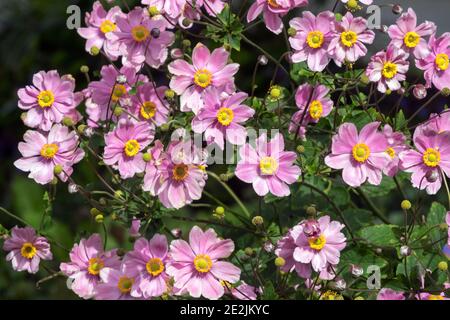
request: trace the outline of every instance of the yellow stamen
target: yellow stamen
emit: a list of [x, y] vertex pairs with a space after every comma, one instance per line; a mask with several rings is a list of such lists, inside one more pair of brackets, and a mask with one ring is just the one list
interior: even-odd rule
[[157, 258], [152, 258], [147, 262], [146, 267], [146, 269], [149, 274], [155, 277], [162, 273], [163, 272], [165, 268], [163, 263], [161, 259]]
[[357, 42], [358, 38], [357, 34], [353, 31], [347, 31], [341, 33], [341, 40], [342, 44], [349, 48], [355, 46], [353, 45]]
[[105, 20], [105, 22], [104, 20], [100, 26], [100, 29], [102, 33], [106, 34], [107, 33], [112, 32], [116, 30], [116, 24], [109, 20]]
[[278, 2], [277, 4], [276, 0], [267, 0], [267, 2], [270, 7], [277, 8], [279, 7]]
[[42, 147], [40, 152], [41, 156], [47, 159], [51, 159], [55, 156], [58, 151], [59, 148], [58, 145], [54, 144], [44, 144], [44, 146]]
[[440, 295], [429, 295], [428, 300], [445, 300], [443, 299], [445, 298]]
[[398, 71], [397, 65], [389, 61], [385, 63], [383, 67], [382, 73], [385, 78], [390, 79], [394, 78]]
[[212, 262], [211, 258], [208, 255], [202, 254], [198, 255], [194, 258], [194, 266], [197, 271], [201, 273], [205, 273], [209, 272], [212, 267]]
[[370, 153], [370, 149], [366, 144], [362, 143], [359, 143], [354, 146], [352, 150], [352, 153], [355, 160], [361, 163], [363, 163], [369, 158], [371, 151]]
[[312, 31], [308, 33], [307, 38], [307, 42], [308, 46], [314, 49], [321, 48], [324, 42], [324, 34], [320, 31]]
[[433, 168], [438, 166], [441, 160], [441, 156], [440, 152], [436, 149], [432, 148], [427, 148], [423, 155], [423, 161], [426, 166], [431, 167]]
[[94, 275], [99, 275], [99, 274], [101, 270], [104, 266], [104, 261], [99, 258], [91, 258], [88, 263], [88, 270], [89, 274]]
[[326, 239], [324, 235], [320, 235], [319, 237], [311, 237], [308, 239], [309, 247], [313, 249], [319, 251], [324, 247], [326, 243]]
[[390, 159], [394, 159], [396, 155], [396, 154], [395, 150], [391, 147], [390, 147], [386, 149], [386, 153], [392, 158]]
[[420, 43], [421, 37], [415, 32], [407, 32], [404, 38], [404, 42], [407, 47], [410, 48], [414, 48]]
[[447, 54], [441, 53], [436, 56], [435, 63], [437, 68], [442, 71], [446, 71], [449, 68], [450, 62], [449, 56]]
[[27, 242], [23, 244], [21, 248], [21, 254], [24, 258], [28, 259], [32, 259], [36, 254], [37, 250], [35, 246], [33, 246], [33, 244], [29, 242]]
[[140, 109], [140, 113], [143, 118], [148, 120], [149, 119], [153, 118], [155, 116], [157, 107], [155, 103], [150, 101], [147, 101], [143, 103]]
[[144, 26], [140, 25], [133, 27], [131, 32], [132, 34], [133, 39], [137, 42], [142, 42], [146, 40], [150, 35], [150, 31]]
[[117, 102], [119, 100], [125, 95], [127, 94], [127, 90], [125, 86], [121, 84], [116, 84], [114, 87], [111, 98], [113, 102]]
[[122, 276], [121, 278], [120, 276], [117, 286], [118, 288], [121, 293], [126, 294], [131, 292], [133, 284], [134, 284], [134, 280], [135, 279], [124, 276]]
[[218, 122], [224, 126], [229, 126], [233, 120], [234, 118], [234, 113], [232, 109], [225, 107], [223, 107], [219, 109], [217, 113], [217, 118]]
[[124, 149], [125, 154], [129, 157], [133, 157], [140, 152], [140, 145], [137, 140], [131, 139], [132, 140], [128, 140], [125, 144]]
[[186, 179], [188, 177], [189, 173], [189, 168], [187, 165], [183, 164], [176, 164], [172, 170], [172, 176], [174, 180], [178, 181], [182, 181]]
[[211, 84], [212, 80], [212, 76], [211, 72], [205, 69], [204, 69], [196, 71], [194, 77], [194, 82], [199, 86], [203, 88], [205, 88], [209, 86]]
[[263, 157], [260, 161], [259, 165], [260, 169], [261, 172], [266, 175], [273, 175], [277, 170], [279, 165], [278, 164], [276, 160], [272, 157]]
[[37, 99], [38, 103], [41, 108], [47, 108], [52, 106], [55, 101], [55, 98], [53, 92], [50, 90], [44, 90], [39, 93]]
[[316, 120], [320, 119], [321, 116], [323, 112], [323, 107], [322, 103], [318, 100], [314, 100], [313, 102], [312, 100], [309, 110], [310, 117]]

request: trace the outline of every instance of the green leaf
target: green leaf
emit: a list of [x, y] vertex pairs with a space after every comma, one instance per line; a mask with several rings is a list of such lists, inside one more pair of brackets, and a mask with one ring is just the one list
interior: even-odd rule
[[360, 248], [352, 248], [343, 252], [341, 255], [339, 266], [342, 269], [344, 273], [349, 272], [350, 266], [351, 264], [357, 265], [363, 268], [365, 276], [367, 271], [369, 266], [374, 265], [378, 266], [381, 269], [388, 265], [388, 261], [376, 255], [373, 251]]
[[366, 227], [360, 230], [359, 235], [364, 239], [368, 241], [371, 245], [378, 246], [394, 246], [398, 244], [398, 241], [396, 236], [395, 231], [398, 227], [394, 225], [388, 225], [384, 224], [382, 225], [378, 225]]
[[[431, 206], [430, 211], [427, 218], [427, 226], [430, 228], [440, 224], [445, 223], [445, 218], [447, 211], [445, 207], [439, 203], [437, 202], [433, 202]], [[437, 241], [443, 237], [443, 233], [441, 233], [439, 228], [435, 228], [430, 232], [430, 236], [433, 241]]]
[[391, 191], [395, 189], [396, 185], [393, 179], [389, 177], [385, 176], [384, 176], [382, 181], [380, 185], [376, 186], [372, 185], [365, 185], [361, 187], [361, 188], [367, 196], [371, 197], [382, 197], [387, 195], [391, 193]]

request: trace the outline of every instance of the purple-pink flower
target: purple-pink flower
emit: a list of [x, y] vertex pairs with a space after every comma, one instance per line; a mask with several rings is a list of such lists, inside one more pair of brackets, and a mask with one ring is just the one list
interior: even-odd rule
[[123, 266], [118, 269], [111, 268], [105, 267], [100, 270], [100, 275], [101, 283], [98, 283], [95, 289], [95, 300], [131, 300], [136, 297], [132, 297], [130, 293], [135, 290], [136, 286], [135, 278], [123, 271]]
[[41, 71], [33, 76], [33, 85], [23, 88], [18, 90], [19, 103], [18, 104], [19, 108], [27, 111], [24, 121], [25, 125], [45, 131], [49, 131], [54, 123], [60, 123], [63, 119], [65, 115], [71, 114], [76, 106], [74, 94], [75, 84], [74, 79], [69, 76], [60, 77], [56, 70], [46, 72]]
[[172, 260], [168, 263], [167, 273], [174, 277], [174, 288], [179, 296], [189, 292], [190, 297], [198, 298], [202, 296], [208, 299], [218, 299], [223, 296], [225, 291], [221, 281], [232, 283], [239, 281], [241, 270], [229, 262], [219, 260], [228, 258], [234, 250], [234, 243], [231, 239], [220, 240], [213, 229], [209, 229], [204, 232], [196, 225], [191, 230], [189, 236], [189, 243], [183, 240], [173, 240], [170, 246], [170, 255]]
[[414, 133], [415, 136], [420, 135], [425, 135], [429, 136], [431, 135], [435, 135], [446, 132], [450, 132], [450, 111], [446, 110], [438, 114], [432, 113], [427, 121], [417, 127]]
[[219, 92], [225, 92], [229, 94], [235, 92], [234, 77], [238, 70], [239, 66], [237, 63], [228, 64], [229, 54], [224, 48], [217, 48], [211, 53], [205, 45], [199, 43], [194, 49], [192, 55], [192, 64], [180, 59], [176, 60], [169, 64], [168, 69], [173, 76], [170, 82], [170, 88], [174, 90], [180, 96], [180, 105], [181, 111], [192, 111], [197, 114], [203, 108], [205, 92], [215, 87]]
[[284, 140], [283, 136], [277, 132], [277, 135], [268, 143], [266, 134], [262, 134], [256, 141], [256, 148], [252, 147], [249, 143], [240, 148], [240, 159], [237, 165], [235, 173], [238, 178], [247, 183], [252, 183], [255, 192], [260, 196], [264, 196], [270, 192], [274, 195], [281, 197], [288, 196], [290, 193], [289, 185], [295, 183], [301, 174], [300, 168], [294, 164], [297, 158], [296, 152], [285, 151]]
[[162, 124], [167, 123], [168, 117], [170, 113], [170, 108], [169, 104], [165, 99], [165, 92], [168, 88], [164, 86], [156, 88], [153, 83], [149, 82], [139, 86], [138, 85], [136, 94], [131, 97], [131, 102], [130, 113], [141, 121], [148, 122], [157, 126], [161, 126]]
[[11, 261], [13, 269], [17, 271], [26, 271], [32, 274], [37, 273], [39, 269], [40, 260], [52, 260], [53, 258], [48, 240], [44, 237], [38, 236], [33, 228], [29, 227], [19, 228], [17, 226], [11, 229], [11, 236], [6, 239], [3, 246], [4, 250], [9, 252], [6, 258], [7, 261]]
[[69, 131], [68, 127], [58, 124], [52, 127], [48, 133], [29, 130], [24, 135], [24, 142], [20, 142], [18, 146], [22, 158], [13, 163], [19, 169], [26, 172], [30, 172], [29, 177], [33, 179], [40, 184], [48, 184], [53, 180], [56, 174], [62, 181], [66, 181], [73, 171], [72, 166], [82, 160], [85, 154], [83, 150], [79, 148], [79, 141], [78, 137], [74, 131]]
[[406, 142], [406, 138], [404, 134], [400, 132], [395, 132], [390, 125], [386, 124], [383, 128], [383, 133], [387, 141], [388, 145], [386, 152], [390, 156], [390, 161], [388, 165], [382, 171], [388, 176], [392, 177], [396, 175], [399, 169], [399, 164], [400, 160], [399, 158], [399, 154], [407, 149]]
[[256, 287], [250, 285], [242, 281], [240, 285], [236, 287], [231, 288], [231, 293], [234, 298], [241, 300], [257, 300], [257, 298], [259, 291]]
[[366, 125], [359, 134], [355, 125], [351, 123], [344, 123], [339, 128], [338, 134], [332, 137], [332, 153], [325, 158], [325, 163], [330, 167], [338, 170], [343, 169], [342, 175], [344, 182], [353, 187], [360, 187], [367, 179], [370, 184], [377, 185], [381, 183], [383, 169], [389, 164], [390, 158], [386, 151], [388, 147], [387, 140], [382, 133], [378, 132], [379, 122], [374, 122]]
[[405, 300], [405, 297], [404, 292], [398, 291], [388, 288], [382, 288], [379, 292], [377, 296], [377, 300]]

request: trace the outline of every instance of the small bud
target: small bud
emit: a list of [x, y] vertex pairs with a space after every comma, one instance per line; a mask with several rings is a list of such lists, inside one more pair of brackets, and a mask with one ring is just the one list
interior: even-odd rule
[[401, 207], [403, 210], [407, 210], [411, 209], [411, 205], [412, 206], [410, 201], [408, 200], [403, 200], [401, 203]]
[[282, 91], [280, 87], [276, 86], [275, 86], [270, 89], [270, 95], [272, 99], [279, 99], [282, 93]]
[[163, 132], [167, 132], [170, 128], [170, 124], [166, 123], [163, 123], [160, 127], [161, 131]]
[[370, 81], [369, 77], [365, 74], [363, 74], [360, 78], [360, 82], [365, 85], [369, 84], [370, 82]]
[[275, 248], [273, 244], [271, 243], [273, 242], [267, 241], [265, 242], [263, 247], [265, 251], [269, 253], [273, 252]]
[[406, 257], [410, 256], [412, 252], [411, 248], [405, 245], [400, 248], [400, 255], [404, 257]]
[[225, 214], [225, 209], [222, 207], [220, 206], [216, 208], [215, 211], [216, 214], [222, 216]]
[[182, 24], [184, 27], [188, 27], [192, 24], [192, 20], [188, 19], [189, 18], [185, 18], [182, 20]]
[[395, 14], [399, 15], [403, 12], [403, 8], [400, 5], [396, 4], [392, 7], [392, 12]]
[[221, 181], [227, 182], [229, 179], [229, 178], [228, 174], [220, 174], [220, 176], [219, 176]]
[[302, 145], [298, 145], [296, 149], [299, 154], [303, 154], [305, 151], [305, 147]]
[[446, 271], [448, 270], [448, 263], [446, 261], [442, 261], [438, 263], [438, 269], [445, 272]]
[[255, 226], [259, 226], [263, 225], [264, 221], [263, 217], [261, 216], [256, 216], [252, 218], [252, 224]]
[[55, 166], [53, 172], [54, 170], [54, 174], [58, 175], [62, 173], [63, 172], [63, 168], [62, 166], [58, 164], [58, 165]]
[[90, 209], [90, 214], [95, 217], [96, 216], [102, 214], [102, 212], [96, 208], [95, 207]]
[[337, 22], [341, 22], [343, 17], [342, 14], [338, 13], [336, 13], [335, 16]]
[[120, 107], [118, 106], [114, 108], [114, 114], [116, 117], [120, 117], [123, 113], [124, 110]]
[[445, 97], [449, 97], [450, 95], [450, 88], [444, 88], [441, 90], [441, 94]]
[[178, 228], [175, 228], [171, 230], [171, 233], [173, 237], [179, 239], [177, 238], [181, 238], [182, 234], [182, 230]]
[[347, 3], [347, 7], [350, 9], [355, 10], [359, 8], [358, 1], [356, 0], [349, 0]]
[[317, 210], [316, 210], [315, 206], [310, 206], [306, 208], [306, 214], [309, 216], [315, 216], [317, 214]]
[[164, 93], [166, 98], [170, 100], [174, 98], [175, 96], [175, 91], [174, 91], [170, 89], [169, 89], [164, 92], [166, 93]]
[[341, 277], [336, 277], [332, 283], [332, 288], [335, 290], [342, 291], [346, 289], [346, 285], [347, 285], [346, 281]]
[[353, 264], [351, 264], [350, 267], [350, 271], [352, 275], [353, 276], [357, 278], [363, 275], [364, 274], [364, 270], [361, 266]]
[[171, 50], [170, 55], [172, 59], [179, 59], [183, 57], [183, 52], [182, 50], [178, 48], [175, 48]]
[[104, 221], [104, 216], [101, 214], [97, 214], [99, 215], [95, 216], [95, 221], [98, 223], [103, 223]]
[[260, 55], [257, 60], [259, 65], [260, 65], [264, 66], [268, 64], [268, 58], [264, 55]]
[[152, 17], [159, 15], [160, 13], [157, 7], [155, 6], [149, 6], [148, 8], [148, 12], [151, 18]]
[[185, 48], [187, 48], [191, 46], [191, 41], [187, 39], [184, 39], [182, 42], [182, 46]]
[[74, 122], [72, 118], [66, 116], [66, 117], [63, 118], [63, 124], [68, 127], [70, 127], [74, 125]]
[[86, 125], [79, 125], [77, 128], [77, 130], [79, 134], [83, 134], [85, 130], [87, 127]]
[[158, 39], [160, 36], [161, 32], [159, 28], [153, 28], [151, 31], [151, 35], [154, 39]]
[[55, 177], [54, 177], [51, 182], [52, 185], [57, 185], [58, 181], [59, 180]]
[[276, 267], [280, 267], [284, 266], [286, 262], [284, 258], [280, 257], [277, 257], [275, 260], [275, 265]]
[[125, 75], [118, 75], [116, 78], [116, 82], [120, 84], [124, 84], [127, 83], [127, 79]]
[[254, 250], [252, 248], [248, 247], [246, 249], [245, 247], [244, 253], [248, 256], [250, 257], [254, 255]]
[[143, 160], [146, 162], [150, 162], [152, 159], [152, 155], [149, 153], [147, 152], [143, 154]]
[[428, 182], [432, 183], [436, 182], [439, 178], [439, 172], [438, 174], [437, 170], [431, 170], [426, 173], [426, 176], [425, 176]]
[[93, 46], [90, 50], [90, 52], [92, 56], [96, 56], [100, 53], [100, 49], [99, 48], [94, 46], [94, 48]]
[[123, 196], [123, 192], [120, 190], [116, 190], [114, 193], [114, 198], [119, 199], [121, 199]]
[[79, 186], [73, 183], [69, 183], [68, 187], [68, 191], [70, 194], [74, 194], [78, 192], [79, 190]]
[[387, 89], [385, 93], [387, 96], [392, 94], [392, 90], [388, 89]]
[[291, 27], [287, 29], [289, 30], [287, 31], [289, 36], [293, 37], [297, 34], [297, 30], [294, 28]]
[[107, 205], [107, 199], [103, 197], [102, 196], [99, 200], [100, 205], [105, 206]]
[[80, 67], [80, 72], [83, 73], [89, 73], [89, 67], [85, 65], [84, 65]]
[[421, 84], [417, 84], [419, 85], [415, 85], [413, 89], [413, 94], [416, 99], [421, 100], [425, 98], [426, 98], [427, 94], [427, 90], [425, 86]]

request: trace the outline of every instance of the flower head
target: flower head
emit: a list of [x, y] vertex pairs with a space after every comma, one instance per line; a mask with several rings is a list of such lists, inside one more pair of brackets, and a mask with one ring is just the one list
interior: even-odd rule
[[377, 296], [377, 300], [405, 300], [405, 297], [404, 292], [398, 291], [393, 290], [389, 288], [382, 288], [379, 292]]
[[136, 298], [131, 296], [131, 292], [135, 290], [137, 285], [134, 277], [130, 275], [123, 271], [123, 265], [118, 269], [107, 267], [102, 268], [100, 272], [100, 276], [101, 282], [96, 285], [95, 292], [95, 300], [130, 300]]
[[137, 93], [131, 97], [131, 106], [130, 108], [131, 114], [135, 115], [140, 121], [145, 121], [160, 126], [168, 121], [170, 111], [170, 107], [166, 100], [164, 100], [165, 95], [164, 94], [168, 87], [163, 86], [156, 88], [153, 83], [146, 83], [137, 87]]
[[406, 143], [406, 138], [403, 133], [399, 132], [394, 132], [390, 125], [385, 125], [383, 129], [383, 133], [388, 143], [388, 149], [387, 147], [386, 152], [391, 159], [389, 163], [383, 170], [385, 174], [391, 177], [395, 176], [398, 171], [399, 167], [399, 154], [407, 149]]

